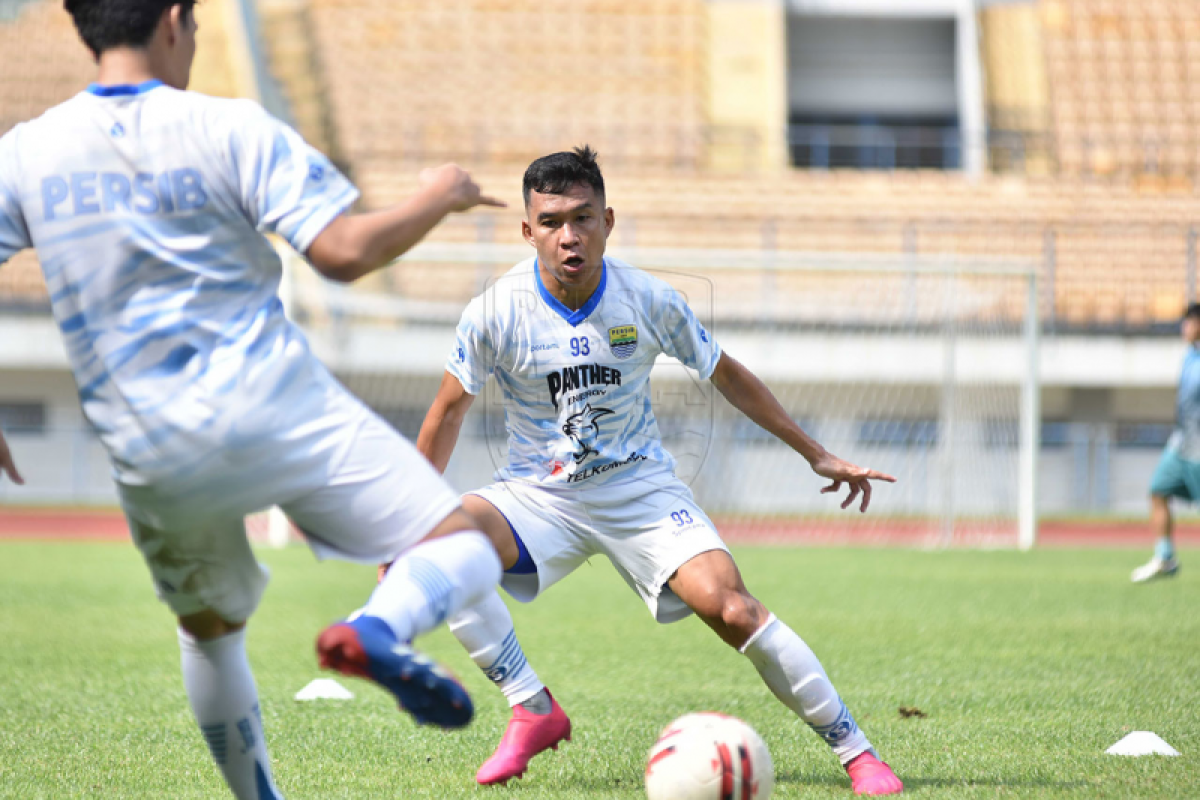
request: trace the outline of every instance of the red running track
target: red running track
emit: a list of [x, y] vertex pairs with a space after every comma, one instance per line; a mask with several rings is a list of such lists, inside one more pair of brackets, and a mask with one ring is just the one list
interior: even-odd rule
[[[716, 522], [724, 537], [732, 543], [875, 546], [937, 546], [942, 538], [937, 524], [920, 521], [896, 521], [883, 528], [866, 520], [837, 521], [828, 519], [806, 521], [723, 519], [718, 517]], [[116, 510], [72, 510], [6, 507], [0, 506], [0, 539], [66, 541], [129, 541], [129, 534], [124, 517]], [[1067, 547], [1149, 547], [1153, 542], [1148, 523], [1124, 521], [1045, 521], [1039, 528], [1039, 545]], [[972, 547], [985, 546], [1012, 547], [1015, 543], [1011, 527], [964, 522], [956, 527], [951, 545]], [[1188, 524], [1177, 527], [1176, 542], [1182, 547], [1200, 547], [1200, 525]]]

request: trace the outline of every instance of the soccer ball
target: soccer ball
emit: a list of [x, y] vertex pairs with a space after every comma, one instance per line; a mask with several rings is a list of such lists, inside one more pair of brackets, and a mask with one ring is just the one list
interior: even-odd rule
[[670, 723], [662, 732], [649, 753], [645, 776], [646, 791], [649, 800], [765, 800], [770, 797], [774, 784], [774, 772], [770, 753], [760, 736], [746, 723], [736, 718], [718, 713], [703, 712], [687, 714]]

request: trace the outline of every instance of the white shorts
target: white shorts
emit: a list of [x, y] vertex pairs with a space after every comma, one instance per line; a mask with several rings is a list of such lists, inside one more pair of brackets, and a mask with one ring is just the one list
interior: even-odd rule
[[314, 420], [311, 426], [271, 452], [256, 452], [234, 467], [228, 463], [219, 476], [167, 491], [153, 487], [118, 486], [133, 538], [150, 569], [160, 597], [179, 617], [210, 609], [229, 622], [245, 622], [258, 605], [269, 574], [255, 559], [244, 530], [244, 515], [277, 504], [305, 535], [317, 558], [331, 557], [369, 564], [387, 562], [417, 543], [462, 503], [459, 498], [416, 448], [377, 416], [355, 401], [328, 419]]
[[519, 481], [499, 482], [470, 493], [487, 500], [503, 514], [526, 547], [536, 567], [536, 573], [523, 574], [503, 573], [501, 584], [517, 601], [529, 602], [598, 553], [607, 556], [626, 583], [637, 592], [659, 623], [675, 622], [693, 613], [667, 585], [668, 579], [685, 563], [701, 553], [716, 550], [729, 551], [706, 514], [698, 507], [688, 486], [670, 475], [664, 480], [632, 481], [627, 484], [586, 489], [550, 489]]

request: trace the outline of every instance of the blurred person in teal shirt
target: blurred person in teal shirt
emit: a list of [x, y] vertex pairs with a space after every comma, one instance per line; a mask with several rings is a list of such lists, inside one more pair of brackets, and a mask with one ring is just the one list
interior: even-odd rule
[[1188, 345], [1178, 386], [1176, 427], [1165, 448], [1150, 484], [1152, 526], [1158, 537], [1153, 557], [1145, 564], [1134, 570], [1131, 577], [1133, 582], [1140, 583], [1177, 574], [1179, 566], [1174, 547], [1173, 534], [1174, 523], [1170, 503], [1172, 496], [1191, 502], [1200, 501], [1200, 348], [1196, 345], [1200, 336], [1200, 303], [1192, 303], [1186, 310], [1181, 323], [1181, 336]]

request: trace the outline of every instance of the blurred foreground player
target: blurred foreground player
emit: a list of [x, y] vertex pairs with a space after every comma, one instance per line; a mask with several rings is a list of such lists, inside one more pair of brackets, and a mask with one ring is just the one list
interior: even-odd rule
[[1188, 346], [1177, 391], [1177, 426], [1166, 446], [1151, 480], [1150, 490], [1151, 524], [1157, 538], [1154, 554], [1150, 561], [1134, 570], [1131, 576], [1133, 582], [1140, 583], [1177, 574], [1179, 566], [1174, 547], [1173, 534], [1174, 523], [1170, 503], [1172, 496], [1194, 503], [1200, 501], [1200, 350], [1197, 345], [1200, 335], [1200, 304], [1193, 303], [1187, 308], [1181, 322], [1181, 336]]
[[[370, 214], [348, 214], [359, 193], [321, 154], [251, 101], [210, 98], [185, 91], [195, 51], [194, 0], [66, 0], [80, 36], [99, 62], [96, 84], [0, 139], [0, 265], [24, 247], [36, 246], [85, 415], [107, 449], [130, 528], [162, 598], [177, 616], [185, 687], [198, 724], [234, 796], [247, 800], [276, 798], [253, 676], [246, 657], [243, 629], [268, 580], [247, 544], [243, 515], [278, 504], [305, 533], [316, 554], [370, 563], [397, 557], [396, 566], [368, 600], [363, 617], [327, 628], [317, 640], [321, 664], [381, 684], [420, 722], [458, 728], [472, 717], [471, 701], [458, 683], [406, 644], [459, 609], [493, 595], [500, 570], [495, 550], [449, 488], [416, 449], [347, 392], [312, 355], [302, 334], [285, 318], [277, 293], [282, 265], [263, 233], [279, 233], [331, 280], [352, 281], [389, 262], [417, 242], [447, 214], [497, 202], [483, 196], [465, 172], [451, 165], [422, 172], [418, 192], [398, 207]], [[0, 468], [19, 479], [6, 447], [0, 444]]]
[[[417, 446], [442, 471], [455, 448], [463, 417], [492, 374], [504, 395], [509, 457], [493, 484], [464, 496], [463, 503], [495, 543], [505, 569], [501, 584], [518, 600], [528, 602], [596, 554], [604, 554], [662, 624], [696, 613], [722, 640], [748, 657], [775, 696], [821, 736], [845, 766], [857, 794], [900, 793], [903, 784], [877, 756], [809, 646], [749, 593], [727, 548], [686, 485], [674, 475], [674, 459], [664, 448], [650, 402], [649, 375], [660, 352], [677, 359], [710, 381], [734, 407], [802, 455], [817, 474], [832, 481], [822, 492], [837, 492], [844, 481], [850, 487], [843, 509], [861, 493], [864, 512], [871, 498], [871, 481], [895, 479], [836, 458], [799, 428], [758, 378], [722, 350], [677, 291], [633, 266], [605, 256], [606, 241], [615, 223], [594, 151], [584, 148], [539, 158], [526, 171], [523, 188], [526, 216], [521, 229], [537, 255], [515, 266], [465, 310], [439, 392], [423, 424]], [[450, 618], [450, 628], [478, 665], [508, 698], [514, 714], [495, 754], [480, 769], [476, 780], [487, 785], [521, 776], [532, 757], [570, 736], [570, 721], [527, 663], [505, 604], [495, 592], [482, 603]]]

